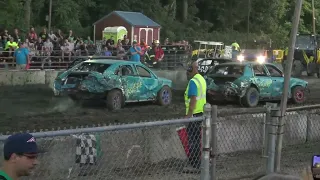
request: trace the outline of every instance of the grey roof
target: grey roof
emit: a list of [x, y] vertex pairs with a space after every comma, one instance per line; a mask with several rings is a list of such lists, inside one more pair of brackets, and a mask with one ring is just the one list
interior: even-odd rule
[[110, 13], [94, 23], [93, 25], [95, 25], [106, 18], [112, 14], [115, 14], [120, 17], [132, 26], [143, 26], [158, 27], [162, 27], [157, 23], [155, 22], [151, 19], [143, 14], [139, 12], [135, 12], [121, 11], [114, 11]]

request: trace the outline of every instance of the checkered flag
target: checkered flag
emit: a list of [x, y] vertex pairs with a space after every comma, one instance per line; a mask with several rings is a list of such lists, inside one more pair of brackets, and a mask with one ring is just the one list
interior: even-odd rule
[[88, 164], [92, 165], [96, 165], [97, 157], [97, 141], [95, 135], [89, 134], [82, 134], [78, 136], [74, 136], [77, 138], [76, 143], [76, 163], [80, 164], [80, 166], [83, 165], [88, 165]]

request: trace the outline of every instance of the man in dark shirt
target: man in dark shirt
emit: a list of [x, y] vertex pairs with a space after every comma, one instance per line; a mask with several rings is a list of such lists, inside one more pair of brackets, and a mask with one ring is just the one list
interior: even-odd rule
[[113, 36], [111, 36], [106, 42], [106, 46], [109, 48], [111, 48], [114, 44]]
[[42, 29], [44, 30], [39, 34], [39, 37], [43, 40], [41, 41], [46, 41], [44, 40], [48, 39], [48, 34], [46, 28]]
[[18, 42], [16, 43], [21, 42], [21, 40], [18, 30], [19, 29], [14, 29], [14, 33], [12, 37], [14, 38], [14, 42]]

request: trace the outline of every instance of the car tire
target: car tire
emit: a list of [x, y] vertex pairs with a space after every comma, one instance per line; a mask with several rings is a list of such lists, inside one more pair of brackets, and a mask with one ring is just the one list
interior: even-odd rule
[[258, 105], [259, 101], [259, 93], [257, 89], [253, 87], [249, 87], [246, 92], [245, 96], [242, 99], [242, 104], [246, 106], [247, 107], [254, 107]]
[[69, 96], [69, 97], [76, 105], [81, 106], [83, 105], [83, 100], [82, 100], [78, 98], [74, 95], [71, 94], [67, 96]]
[[172, 92], [170, 87], [168, 86], [163, 86], [160, 90], [157, 95], [157, 101], [159, 105], [163, 106], [167, 106], [171, 104], [172, 100]]
[[306, 97], [305, 88], [301, 86], [295, 86], [294, 88], [293, 86], [291, 93], [292, 91], [292, 100], [294, 104], [301, 104], [305, 102], [306, 101]]
[[297, 60], [294, 60], [293, 63], [292, 72], [292, 76], [295, 77], [301, 77], [303, 69], [303, 63], [302, 65], [301, 61]]
[[116, 90], [117, 89], [113, 90], [110, 90], [112, 91], [108, 92], [106, 100], [107, 109], [111, 110], [109, 111], [120, 110], [124, 105], [123, 95], [122, 92], [120, 90]]

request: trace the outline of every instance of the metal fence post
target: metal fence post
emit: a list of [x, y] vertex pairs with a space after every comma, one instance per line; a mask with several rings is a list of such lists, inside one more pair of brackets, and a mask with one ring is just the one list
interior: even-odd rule
[[217, 146], [217, 136], [218, 138], [217, 131], [217, 106], [215, 105], [214, 104], [211, 108], [211, 122], [212, 124], [211, 129], [212, 127], [211, 134], [211, 180], [215, 180], [217, 179], [216, 168], [216, 164]]
[[268, 127], [268, 149], [267, 169], [267, 172], [265, 173], [269, 174], [275, 172], [275, 153], [276, 143], [277, 129], [277, 125], [279, 113], [279, 108], [277, 108], [277, 104], [270, 104], [269, 108], [271, 108], [271, 116], [269, 120]]
[[202, 123], [202, 145], [201, 164], [201, 174], [200, 179], [203, 180], [209, 180], [210, 176], [210, 145], [211, 127], [211, 106], [208, 102], [204, 107], [204, 120]]

